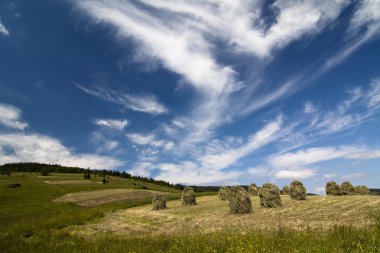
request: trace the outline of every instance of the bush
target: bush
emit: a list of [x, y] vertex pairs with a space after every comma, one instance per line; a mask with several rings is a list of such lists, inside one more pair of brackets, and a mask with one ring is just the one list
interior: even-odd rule
[[103, 185], [104, 184], [108, 184], [109, 182], [108, 178], [104, 177], [102, 180]]
[[282, 194], [285, 195], [289, 195], [290, 194], [290, 190], [289, 186], [285, 185], [286, 186], [283, 186], [282, 190]]
[[147, 186], [143, 185], [139, 187], [141, 188], [140, 189], [148, 190], [147, 189], [149, 188]]
[[190, 187], [185, 187], [182, 193], [182, 205], [184, 206], [195, 205], [196, 203], [195, 193], [193, 189]]
[[228, 187], [224, 186], [220, 188], [219, 191], [218, 195], [219, 199], [220, 200], [224, 201], [229, 199], [229, 197], [230, 189]]
[[339, 185], [334, 181], [329, 181], [328, 183], [327, 181], [326, 188], [326, 195], [333, 196], [339, 196], [343, 195], [342, 191]]
[[270, 183], [265, 183], [260, 189], [258, 194], [260, 198], [260, 202], [261, 206], [266, 207], [272, 208], [273, 207], [281, 207], [282, 205], [281, 197], [279, 188], [275, 185]]
[[355, 190], [353, 186], [350, 182], [346, 181], [341, 184], [341, 190], [343, 195], [353, 195], [355, 194]]
[[233, 186], [230, 188], [229, 201], [230, 214], [239, 214], [248, 213], [252, 212], [252, 205], [250, 197], [248, 192], [243, 188], [239, 186]]
[[359, 195], [369, 195], [370, 193], [369, 189], [365, 186], [364, 185], [362, 186], [355, 186], [354, 189], [355, 193]]
[[307, 198], [307, 193], [306, 189], [302, 183], [303, 182], [301, 182], [297, 180], [293, 180], [291, 183], [290, 188], [290, 197], [295, 200], [306, 200]]
[[12, 188], [21, 187], [21, 184], [19, 183], [12, 183], [7, 185], [8, 188]]
[[166, 197], [162, 194], [157, 194], [155, 195], [154, 196], [152, 201], [153, 207], [152, 211], [153, 210], [167, 209], [165, 208], [167, 208], [166, 203], [167, 202]]
[[48, 169], [44, 168], [45, 169], [42, 169], [40, 173], [41, 173], [42, 176], [49, 176], [50, 175], [50, 171]]
[[259, 191], [259, 187], [254, 183], [253, 183], [248, 187], [248, 191], [251, 196], [257, 196]]

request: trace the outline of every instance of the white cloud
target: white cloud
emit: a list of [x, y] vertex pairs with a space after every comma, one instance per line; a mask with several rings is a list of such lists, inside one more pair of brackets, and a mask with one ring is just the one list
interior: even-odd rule
[[150, 144], [155, 138], [155, 136], [153, 134], [145, 135], [134, 133], [132, 134], [127, 134], [127, 138], [131, 141], [139, 145], [143, 145]]
[[111, 1], [97, 0], [85, 0], [74, 2], [79, 9], [93, 18], [94, 22], [109, 24], [116, 28], [118, 39], [131, 39], [135, 41], [137, 55], [142, 59], [153, 58], [158, 59], [164, 67], [182, 76], [185, 82], [193, 86], [199, 94], [196, 104], [189, 116], [188, 136], [181, 142], [185, 144], [207, 141], [215, 129], [237, 115], [249, 113], [289, 93], [293, 86], [289, 82], [277, 88], [275, 93], [264, 94], [261, 98], [254, 99], [255, 103], [243, 109], [239, 107], [239, 113], [228, 112], [231, 96], [235, 92], [243, 87], [231, 65], [222, 63], [215, 57], [216, 43], [224, 47], [233, 56], [237, 53], [244, 52], [260, 58], [270, 58], [275, 50], [282, 49], [290, 43], [305, 36], [310, 36], [318, 33], [338, 17], [347, 4], [345, 0], [340, 0], [324, 2], [314, 1], [276, 1], [268, 8], [275, 13], [274, 21], [268, 25], [262, 15], [263, 1], [164, 1], [160, 0], [152, 1], [143, 0], [136, 2], [115, 0]]
[[356, 178], [364, 177], [366, 175], [362, 173], [355, 173], [353, 174], [346, 175], [341, 178], [344, 180], [350, 180]]
[[6, 27], [3, 25], [1, 21], [0, 22], [0, 34], [2, 34], [6, 36], [9, 36], [10, 34]]
[[325, 174], [324, 173], [323, 178], [327, 178], [328, 179], [336, 177], [338, 174], [334, 173], [326, 173], [328, 174]]
[[93, 123], [100, 126], [105, 126], [107, 127], [121, 130], [128, 126], [129, 124], [128, 120], [124, 120], [110, 119], [95, 119], [94, 118]]
[[34, 162], [58, 164], [66, 166], [76, 166], [85, 168], [88, 167], [95, 169], [112, 169], [122, 165], [123, 163], [119, 160], [109, 156], [103, 156], [92, 154], [75, 154], [70, 150], [64, 146], [57, 140], [47, 136], [35, 134], [0, 134], [0, 164], [18, 162]]
[[245, 156], [253, 152], [278, 139], [281, 128], [282, 122], [282, 118], [278, 117], [275, 121], [269, 123], [259, 131], [253, 135], [249, 137], [247, 143], [239, 147], [235, 148], [228, 148], [226, 149], [222, 148], [211, 150], [207, 153], [203, 155], [198, 158], [203, 167], [207, 169], [218, 170], [222, 169], [227, 168], [232, 165], [240, 159]]
[[284, 179], [305, 179], [311, 177], [315, 175], [315, 170], [310, 169], [306, 168], [302, 168], [304, 169], [295, 169], [281, 170], [276, 172], [274, 176], [275, 178]]
[[100, 98], [106, 101], [121, 105], [122, 106], [127, 109], [140, 112], [148, 113], [154, 115], [162, 114], [168, 112], [168, 109], [162, 104], [158, 101], [156, 97], [150, 94], [140, 95], [133, 95], [125, 93], [120, 91], [108, 90], [104, 88], [98, 87], [94, 87], [94, 89], [90, 89], [77, 84], [77, 87], [89, 94]]
[[380, 150], [368, 150], [367, 148], [355, 146], [350, 146], [330, 147], [321, 147], [311, 148], [294, 152], [290, 152], [282, 154], [272, 156], [268, 161], [270, 165], [274, 168], [291, 168], [314, 164], [325, 161], [337, 159], [341, 158], [349, 160], [362, 159], [370, 159], [379, 158]]
[[97, 145], [97, 149], [96, 147], [97, 152], [105, 152], [103, 151], [109, 152], [114, 150], [118, 148], [119, 146], [119, 142], [114, 140], [108, 139], [101, 133], [99, 132], [93, 132], [91, 136], [91, 139], [93, 143]]
[[3, 125], [9, 128], [21, 130], [25, 129], [28, 125], [26, 122], [22, 122], [20, 119], [21, 115], [21, 110], [11, 105], [4, 104], [0, 103], [0, 125]]
[[203, 185], [213, 183], [225, 183], [237, 178], [241, 175], [241, 172], [235, 172], [237, 171], [229, 172], [225, 172], [210, 170], [204, 170], [195, 163], [190, 161], [185, 161], [179, 164], [166, 163], [160, 164], [156, 167], [162, 172], [155, 179], [168, 181], [172, 183], [191, 184]]
[[249, 173], [256, 177], [266, 177], [271, 176], [271, 172], [269, 168], [261, 167], [252, 167], [247, 170], [248, 172]]
[[314, 104], [309, 101], [307, 102], [305, 102], [304, 105], [304, 113], [308, 114], [309, 113], [315, 113], [317, 110], [314, 105]]

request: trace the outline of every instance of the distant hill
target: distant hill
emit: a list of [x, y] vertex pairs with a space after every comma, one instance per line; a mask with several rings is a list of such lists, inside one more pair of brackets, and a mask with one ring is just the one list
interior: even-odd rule
[[16, 172], [28, 172], [51, 173], [51, 172], [58, 173], [69, 173], [90, 174], [102, 176], [116, 176], [124, 178], [128, 178], [148, 183], [156, 184], [161, 186], [165, 186], [181, 190], [185, 187], [179, 184], [171, 184], [168, 182], [161, 180], [156, 180], [152, 178], [148, 178], [139, 176], [134, 176], [124, 171], [100, 170], [94, 170], [87, 168], [88, 169], [77, 167], [70, 167], [64, 166], [57, 164], [29, 163], [9, 163], [0, 166], [0, 174], [8, 174]]
[[369, 189], [370, 191], [378, 195], [380, 195], [380, 189]]

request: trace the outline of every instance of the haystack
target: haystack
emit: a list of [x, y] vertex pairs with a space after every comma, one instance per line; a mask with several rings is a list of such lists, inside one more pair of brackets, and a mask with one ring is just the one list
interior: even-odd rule
[[341, 186], [342, 194], [345, 195], [355, 195], [355, 190], [353, 186], [350, 182], [346, 181], [341, 184]]
[[256, 196], [258, 195], [259, 187], [254, 183], [253, 183], [248, 187], [248, 191], [251, 196]]
[[153, 206], [153, 209], [151, 210], [156, 210], [165, 209], [167, 208], [166, 203], [166, 197], [162, 194], [158, 194], [154, 195], [152, 202]]
[[302, 183], [303, 182], [297, 181], [299, 180], [295, 180], [291, 182], [290, 188], [289, 193], [290, 191], [290, 197], [295, 200], [306, 200], [307, 198], [307, 194], [306, 189]]
[[182, 193], [182, 205], [184, 206], [195, 205], [196, 203], [195, 193], [193, 189], [190, 187], [185, 187]]
[[285, 185], [284, 185], [282, 189], [282, 194], [285, 195], [289, 195], [290, 194], [290, 190], [289, 186]]
[[221, 200], [228, 200], [229, 198], [230, 189], [228, 187], [224, 186], [220, 188], [219, 191], [218, 196], [220, 201]]
[[270, 183], [265, 183], [260, 189], [258, 194], [260, 198], [260, 202], [261, 206], [266, 207], [270, 207], [270, 208], [274, 207], [278, 207], [282, 206], [281, 195], [280, 197], [280, 192], [279, 188], [275, 185]]
[[362, 185], [364, 186], [355, 186], [354, 189], [355, 193], [359, 195], [369, 195], [370, 193], [369, 189], [367, 188], [369, 187]]
[[245, 189], [239, 186], [233, 186], [230, 188], [229, 201], [230, 213], [233, 214], [239, 214], [248, 213], [252, 212], [252, 205], [249, 194]]
[[339, 185], [334, 181], [329, 181], [328, 183], [327, 181], [326, 188], [326, 195], [333, 196], [339, 196], [343, 195], [342, 191]]

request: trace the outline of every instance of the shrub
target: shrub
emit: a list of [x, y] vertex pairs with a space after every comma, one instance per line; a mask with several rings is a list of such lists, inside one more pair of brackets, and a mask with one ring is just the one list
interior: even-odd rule
[[104, 177], [102, 180], [103, 185], [104, 184], [108, 184], [109, 182], [108, 178]]
[[343, 195], [353, 195], [355, 194], [355, 190], [353, 186], [350, 182], [346, 181], [341, 184], [341, 190]]
[[255, 196], [257, 196], [259, 191], [259, 187], [254, 183], [252, 183], [248, 188], [248, 193], [249, 191], [250, 195]]
[[339, 185], [334, 181], [329, 181], [328, 183], [327, 181], [326, 188], [326, 195], [333, 196], [341, 196], [343, 194], [341, 189]]
[[85, 173], [84, 175], [84, 179], [91, 179], [91, 174], [89, 173]]
[[229, 203], [230, 213], [233, 214], [239, 214], [248, 213], [252, 212], [252, 205], [250, 197], [248, 192], [243, 188], [239, 186], [233, 186], [230, 188], [229, 199]]
[[149, 188], [147, 186], [143, 185], [139, 187], [141, 188], [140, 189], [148, 190], [147, 189]]
[[21, 184], [19, 183], [12, 183], [7, 185], [8, 188], [12, 188], [21, 187]]
[[230, 189], [228, 187], [224, 186], [220, 188], [219, 191], [218, 196], [220, 201], [221, 200], [228, 200], [229, 198]]
[[46, 168], [43, 168], [40, 173], [41, 173], [42, 176], [49, 176], [50, 175], [50, 171]]
[[283, 186], [282, 190], [282, 194], [285, 195], [289, 195], [290, 194], [290, 190], [289, 186], [285, 185], [286, 186]]
[[151, 210], [156, 210], [165, 209], [167, 208], [166, 203], [166, 197], [162, 194], [158, 194], [154, 195], [152, 202], [153, 206], [153, 209]]
[[306, 189], [302, 183], [303, 182], [301, 182], [297, 180], [293, 180], [291, 183], [289, 191], [290, 193], [290, 197], [295, 200], [306, 200], [307, 198], [307, 193]]
[[191, 187], [185, 187], [182, 193], [182, 204], [183, 206], [194, 205], [196, 204], [195, 192], [194, 191]]
[[365, 186], [364, 185], [362, 186], [355, 186], [354, 189], [355, 193], [359, 195], [369, 195], [370, 193], [369, 189]]
[[281, 207], [282, 205], [279, 188], [275, 185], [270, 183], [265, 183], [260, 189], [258, 194], [260, 198], [260, 202], [261, 206], [266, 207], [271, 207], [269, 208], [276, 207]]

